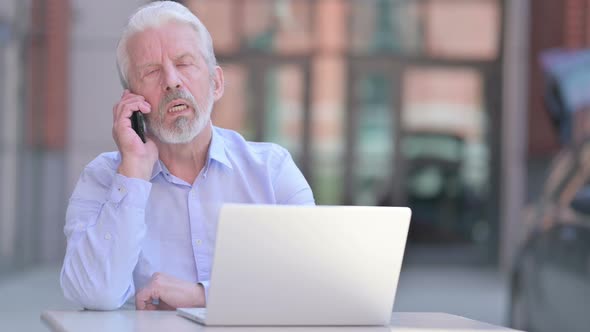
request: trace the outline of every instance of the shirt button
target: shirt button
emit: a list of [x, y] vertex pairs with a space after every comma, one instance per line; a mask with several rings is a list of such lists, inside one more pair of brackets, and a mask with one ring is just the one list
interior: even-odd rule
[[197, 246], [200, 246], [202, 244], [202, 240], [201, 239], [197, 239], [195, 242]]
[[104, 236], [105, 241], [106, 240], [110, 240], [112, 238], [111, 234], [107, 232]]
[[77, 229], [81, 231], [84, 230], [85, 226], [84, 228], [84, 224], [81, 223], [77, 225]]
[[120, 193], [125, 193], [126, 189], [123, 187], [119, 187], [118, 190]]

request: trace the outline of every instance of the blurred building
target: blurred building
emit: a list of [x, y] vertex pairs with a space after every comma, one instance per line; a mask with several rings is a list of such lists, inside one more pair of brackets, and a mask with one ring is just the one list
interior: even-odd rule
[[442, 246], [464, 247], [472, 260], [493, 260], [498, 228], [499, 163], [500, 130], [495, 130], [501, 109], [502, 33], [503, 1], [393, 1], [389, 0], [351, 1], [332, 0], [312, 1], [241, 0], [211, 1], [195, 0], [185, 2], [206, 24], [212, 33], [218, 57], [225, 68], [228, 87], [214, 114], [215, 124], [238, 130], [250, 139], [279, 142], [290, 150], [312, 186], [319, 204], [410, 205], [414, 212], [410, 238], [413, 243]]
[[[442, 262], [459, 252], [459, 262], [494, 263], [510, 260], [525, 194], [527, 128], [531, 128], [528, 151], [534, 151], [539, 127], [536, 119], [543, 110], [532, 106], [527, 120], [527, 107], [538, 97], [528, 94], [528, 69], [535, 73], [534, 55], [536, 32], [528, 36], [530, 15], [533, 30], [542, 19], [536, 17], [539, 6], [561, 7], [555, 1], [447, 0], [187, 0], [183, 2], [201, 18], [210, 31], [227, 81], [226, 94], [214, 108], [214, 124], [237, 130], [250, 140], [274, 141], [287, 147], [311, 184], [318, 204], [410, 205], [414, 212], [410, 238], [412, 246], [434, 248], [430, 252], [442, 252], [451, 247]], [[62, 231], [67, 200], [83, 167], [99, 153], [115, 149], [111, 136], [111, 109], [122, 93], [115, 67], [115, 47], [122, 29], [133, 10], [147, 1], [5, 0], [0, 5], [0, 142], [1, 146], [0, 177], [0, 271], [39, 262], [62, 260], [65, 241]], [[550, 15], [575, 15], [565, 10]], [[540, 78], [532, 76], [534, 85]]]
[[68, 79], [70, 18], [68, 1], [53, 1], [49, 4], [43, 1], [3, 1], [0, 7], [0, 99], [1, 144], [0, 175], [2, 179], [0, 194], [0, 267], [23, 267], [39, 261], [52, 261], [63, 255], [64, 243], [59, 220], [63, 218], [65, 190], [68, 112], [69, 108]]

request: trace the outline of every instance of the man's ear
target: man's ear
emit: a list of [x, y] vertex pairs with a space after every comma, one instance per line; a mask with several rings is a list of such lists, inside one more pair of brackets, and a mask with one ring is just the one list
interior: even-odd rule
[[220, 66], [216, 66], [214, 70], [213, 77], [212, 76], [213, 84], [213, 89], [214, 100], [217, 101], [223, 96], [225, 85], [224, 80], [224, 76], [222, 68]]

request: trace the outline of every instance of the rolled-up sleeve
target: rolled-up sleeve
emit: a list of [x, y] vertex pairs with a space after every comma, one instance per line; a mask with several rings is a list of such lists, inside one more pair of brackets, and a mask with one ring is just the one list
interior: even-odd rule
[[60, 277], [61, 287], [66, 298], [87, 309], [104, 310], [119, 309], [135, 291], [133, 281], [133, 271], [137, 263], [141, 248], [141, 244], [146, 232], [145, 211], [151, 188], [151, 183], [140, 179], [130, 178], [117, 174], [115, 170], [95, 160], [84, 169], [74, 190], [68, 206], [64, 231], [67, 239], [67, 247]]

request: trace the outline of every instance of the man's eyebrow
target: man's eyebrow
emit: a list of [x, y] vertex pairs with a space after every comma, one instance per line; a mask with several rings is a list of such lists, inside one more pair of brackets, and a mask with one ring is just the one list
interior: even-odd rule
[[[173, 58], [175, 59], [173, 60], [176, 61], [186, 58], [189, 58], [193, 60], [195, 60], [195, 59], [194, 55], [188, 52], [187, 52]], [[137, 65], [137, 68], [141, 70], [150, 67], [156, 67], [161, 65], [158, 63], [147, 63], [143, 64]]]
[[173, 60], [177, 61], [185, 58], [190, 58], [194, 60], [195, 58], [192, 54], [187, 52], [188, 53], [184, 53], [174, 58], [176, 59]]
[[154, 63], [146, 63], [144, 64], [138, 65], [137, 68], [141, 69], [139, 70], [144, 69], [150, 67], [160, 66], [158, 65], [160, 64]]

